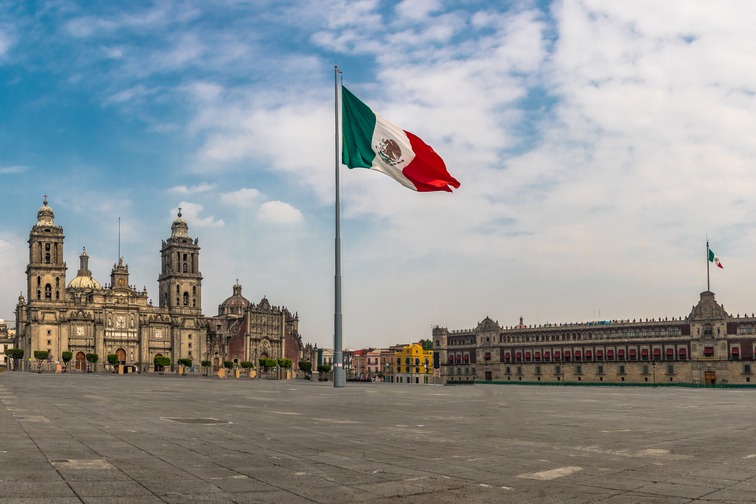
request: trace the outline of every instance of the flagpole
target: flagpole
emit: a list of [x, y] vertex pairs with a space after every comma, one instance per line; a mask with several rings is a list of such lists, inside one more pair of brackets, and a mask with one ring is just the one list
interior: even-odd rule
[[710, 278], [709, 271], [710, 265], [709, 267], [710, 259], [709, 261], [710, 252], [708, 239], [707, 237], [706, 244], [706, 254], [707, 276], [707, 292], [710, 292]]
[[339, 151], [339, 112], [338, 74], [341, 73], [336, 64], [334, 70], [334, 92], [335, 99], [334, 106], [335, 128], [335, 276], [334, 280], [335, 288], [334, 335], [334, 356], [333, 360], [334, 372], [334, 388], [344, 387], [345, 383], [342, 350], [342, 324], [341, 301], [341, 258], [340, 227], [339, 170], [340, 166]]

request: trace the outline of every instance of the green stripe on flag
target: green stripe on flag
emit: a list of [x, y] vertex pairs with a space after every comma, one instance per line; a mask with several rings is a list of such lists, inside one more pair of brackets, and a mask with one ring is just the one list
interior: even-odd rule
[[376, 117], [372, 110], [342, 85], [342, 163], [351, 168], [359, 167], [371, 168], [375, 153], [372, 148], [371, 143], [376, 122]]

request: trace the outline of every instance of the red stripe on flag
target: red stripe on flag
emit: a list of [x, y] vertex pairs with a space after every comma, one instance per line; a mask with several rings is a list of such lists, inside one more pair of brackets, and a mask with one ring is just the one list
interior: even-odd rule
[[449, 186], [456, 188], [460, 188], [460, 183], [448, 173], [444, 162], [440, 156], [428, 145], [421, 139], [412, 133], [405, 131], [415, 155], [413, 161], [402, 170], [403, 174], [414, 184], [418, 192], [442, 191], [453, 192]]

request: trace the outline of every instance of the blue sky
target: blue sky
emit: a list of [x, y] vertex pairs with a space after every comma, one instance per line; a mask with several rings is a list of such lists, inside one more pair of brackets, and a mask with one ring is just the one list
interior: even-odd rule
[[12, 319], [17, 296], [24, 290], [28, 234], [45, 193], [65, 233], [69, 280], [75, 276], [81, 248], [86, 245], [94, 278], [105, 284], [118, 255], [118, 222], [121, 218], [121, 254], [130, 267], [132, 283], [156, 296], [160, 242], [167, 237], [179, 206], [200, 243], [204, 313], [214, 315], [238, 277], [246, 297], [256, 303], [263, 297], [299, 313], [304, 339], [331, 347], [333, 326], [333, 64], [341, 66], [346, 86], [381, 115], [420, 136], [438, 151], [462, 186], [456, 193], [413, 193], [377, 172], [342, 170], [344, 342], [347, 347], [381, 346], [428, 337], [433, 325], [468, 329], [488, 315], [504, 325], [584, 321], [596, 319], [685, 316], [706, 287], [705, 236], [726, 267], [712, 273], [712, 289], [732, 314], [756, 311], [749, 286], [756, 273], [754, 224], [756, 86], [754, 12], [735, 2], [614, 2], [362, 1], [72, 2], [0, 2], [0, 318]]

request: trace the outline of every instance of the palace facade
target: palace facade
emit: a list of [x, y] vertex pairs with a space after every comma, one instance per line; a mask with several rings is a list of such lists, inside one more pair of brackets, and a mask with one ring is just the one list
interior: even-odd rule
[[570, 382], [740, 384], [752, 383], [754, 357], [756, 353], [756, 317], [728, 314], [711, 291], [700, 293], [700, 299], [688, 316], [670, 319], [617, 320], [570, 324], [525, 326], [521, 317], [519, 325], [505, 328], [487, 317], [473, 329], [451, 331], [440, 326], [433, 329], [434, 365], [440, 372], [442, 382], [496, 381], [501, 382]]

